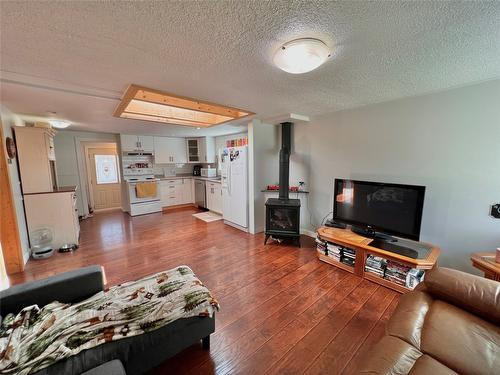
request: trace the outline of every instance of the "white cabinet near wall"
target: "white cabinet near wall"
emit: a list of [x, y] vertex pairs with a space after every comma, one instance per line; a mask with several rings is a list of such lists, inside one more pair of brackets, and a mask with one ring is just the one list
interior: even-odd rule
[[168, 207], [173, 206], [193, 203], [193, 183], [191, 178], [187, 178], [181, 179], [160, 180], [160, 195], [161, 199], [162, 207]]
[[154, 137], [150, 136], [146, 136], [130, 135], [120, 134], [120, 138], [121, 148], [122, 152], [154, 152]]
[[67, 243], [74, 244], [78, 244], [80, 228], [76, 203], [76, 196], [75, 187], [64, 189], [64, 188], [52, 193], [30, 194], [25, 194], [24, 199], [26, 214], [26, 219], [28, 226], [28, 234], [36, 230], [43, 228], [49, 228], [53, 233], [53, 239], [52, 246], [56, 249]]
[[189, 163], [215, 163], [216, 159], [215, 141], [215, 137], [199, 137], [197, 138], [187, 138], [186, 140], [188, 160]]
[[154, 137], [154, 146], [155, 164], [182, 164], [187, 163], [187, 158], [186, 143], [184, 138], [156, 137]]
[[220, 182], [207, 182], [206, 194], [207, 196], [207, 208], [212, 211], [222, 214], [222, 191]]
[[202, 163], [215, 163], [216, 159], [215, 141], [215, 137], [205, 137], [201, 139], [200, 146], [200, 158]]

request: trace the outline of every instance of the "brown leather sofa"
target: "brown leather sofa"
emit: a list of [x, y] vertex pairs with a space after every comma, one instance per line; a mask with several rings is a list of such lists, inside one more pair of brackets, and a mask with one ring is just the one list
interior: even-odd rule
[[427, 273], [424, 281], [414, 291], [402, 296], [398, 305], [386, 328], [386, 334], [371, 352], [366, 362], [361, 365], [360, 374], [410, 374], [414, 375], [427, 374], [433, 375], [450, 374], [478, 374], [500, 375], [500, 283], [458, 271], [444, 268], [438, 268]]

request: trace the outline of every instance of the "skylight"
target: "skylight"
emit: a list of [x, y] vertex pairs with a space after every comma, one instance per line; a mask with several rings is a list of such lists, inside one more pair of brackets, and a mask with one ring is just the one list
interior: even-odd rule
[[230, 121], [243, 118], [255, 114], [251, 112], [221, 105], [175, 95], [152, 89], [147, 88], [132, 84], [128, 88], [114, 113], [115, 117], [156, 122], [160, 123], [199, 127], [209, 127], [222, 124]]

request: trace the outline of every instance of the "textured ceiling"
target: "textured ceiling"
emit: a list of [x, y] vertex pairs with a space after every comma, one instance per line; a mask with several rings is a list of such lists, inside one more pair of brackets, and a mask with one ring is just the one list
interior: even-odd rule
[[[421, 1], [403, 2], [243, 1], [188, 1], [104, 2], [79, 1], [19, 2], [0, 2], [2, 102], [14, 112], [40, 115], [53, 110], [87, 130], [188, 135], [197, 133], [195, 129], [113, 118], [112, 114], [118, 99], [130, 82], [174, 93], [247, 109], [264, 118], [287, 112], [315, 115], [449, 88], [500, 77], [500, 2]], [[325, 65], [314, 71], [303, 75], [291, 75], [281, 71], [272, 64], [272, 54], [281, 43], [300, 37], [317, 37], [335, 49], [333, 56]], [[240, 131], [242, 126], [225, 126], [199, 131], [205, 135]]]

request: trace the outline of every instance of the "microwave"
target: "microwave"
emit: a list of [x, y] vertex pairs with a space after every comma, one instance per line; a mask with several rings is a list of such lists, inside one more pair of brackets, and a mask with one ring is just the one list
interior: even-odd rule
[[204, 177], [216, 177], [217, 173], [217, 172], [216, 168], [201, 168], [201, 176]]

